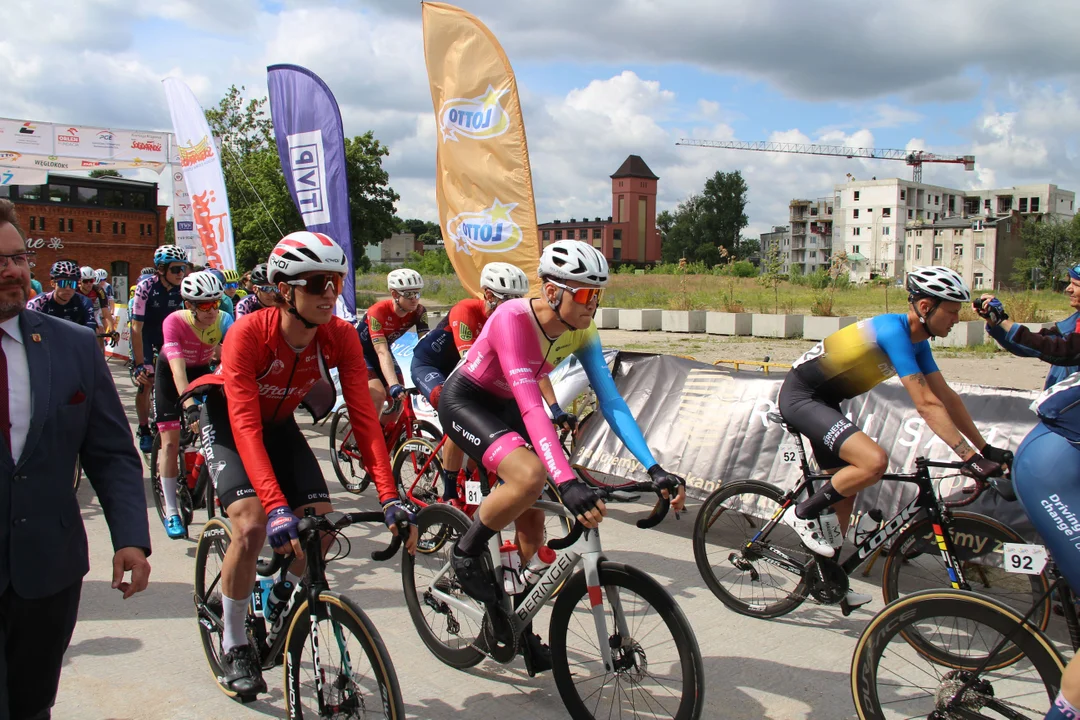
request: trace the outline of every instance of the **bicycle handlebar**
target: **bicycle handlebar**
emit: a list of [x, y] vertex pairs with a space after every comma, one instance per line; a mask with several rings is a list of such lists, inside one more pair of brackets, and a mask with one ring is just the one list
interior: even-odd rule
[[[377, 511], [345, 513], [333, 511], [321, 516], [314, 515], [302, 517], [297, 527], [301, 543], [305, 545], [309, 535], [314, 532], [336, 532], [354, 524], [365, 523], [385, 523], [384, 512]], [[388, 560], [395, 556], [400, 548], [403, 538], [407, 536], [412, 524], [404, 510], [398, 508], [395, 512], [395, 522], [398, 532], [385, 549], [373, 551], [371, 555], [372, 559], [380, 562]], [[257, 565], [257, 571], [260, 576], [268, 577], [275, 574], [291, 562], [295, 557], [292, 553], [282, 554], [275, 553], [269, 561], [260, 558]]]
[[[654, 482], [646, 481], [632, 483], [620, 486], [620, 489], [635, 491], [651, 491], [657, 495], [658, 501], [648, 517], [636, 521], [636, 527], [643, 529], [649, 529], [659, 524], [667, 515], [670, 505], [670, 498], [664, 498], [661, 493], [663, 489], [656, 486]], [[576, 542], [584, 532], [585, 528], [580, 521], [575, 520], [574, 526], [566, 536], [549, 541], [547, 545], [550, 549], [558, 551], [568, 548]], [[612, 490], [605, 488], [595, 488], [598, 499], [605, 500], [611, 495]]]

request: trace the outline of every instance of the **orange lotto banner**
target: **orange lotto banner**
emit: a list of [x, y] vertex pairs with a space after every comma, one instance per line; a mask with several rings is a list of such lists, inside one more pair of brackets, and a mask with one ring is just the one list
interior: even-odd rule
[[424, 2], [422, 8], [425, 56], [438, 132], [436, 182], [438, 206], [447, 252], [464, 287], [472, 293], [480, 295], [479, 276], [484, 264], [495, 261], [508, 262], [520, 267], [530, 278], [530, 296], [537, 296], [540, 290], [536, 275], [540, 249], [528, 151], [515, 77], [504, 51], [492, 33], [471, 14], [448, 4]]

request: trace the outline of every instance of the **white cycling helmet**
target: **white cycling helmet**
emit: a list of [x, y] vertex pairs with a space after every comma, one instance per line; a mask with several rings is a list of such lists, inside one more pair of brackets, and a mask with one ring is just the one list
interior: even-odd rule
[[491, 262], [484, 266], [481, 274], [480, 283], [481, 289], [488, 289], [497, 294], [503, 296], [522, 297], [529, 291], [529, 280], [524, 271], [512, 264], [503, 262]]
[[387, 277], [388, 289], [392, 291], [396, 290], [400, 292], [409, 291], [418, 291], [423, 289], [424, 285], [424, 281], [421, 275], [414, 270], [404, 268], [391, 271]]
[[194, 302], [207, 302], [221, 299], [224, 294], [224, 289], [222, 284], [215, 275], [204, 271], [200, 271], [186, 275], [181, 284], [181, 295], [184, 300]]
[[108, 277], [107, 271], [99, 268], [94, 271], [95, 278], [97, 282], [105, 281]]
[[282, 238], [273, 249], [268, 259], [268, 280], [275, 284], [281, 280], [288, 280], [307, 272], [320, 271], [347, 274], [349, 269], [344, 250], [326, 234], [303, 231], [296, 231]]
[[89, 266], [82, 266], [80, 269], [80, 280], [95, 280], [95, 272], [93, 268]]
[[927, 266], [913, 269], [908, 275], [906, 285], [910, 295], [916, 297], [928, 297], [948, 301], [966, 303], [971, 301], [970, 290], [959, 274], [949, 268], [940, 266]]
[[602, 287], [607, 284], [609, 277], [608, 263], [602, 254], [589, 244], [574, 240], [560, 240], [552, 243], [543, 250], [539, 263], [538, 274], [541, 278], [552, 278], [558, 280], [571, 280]]

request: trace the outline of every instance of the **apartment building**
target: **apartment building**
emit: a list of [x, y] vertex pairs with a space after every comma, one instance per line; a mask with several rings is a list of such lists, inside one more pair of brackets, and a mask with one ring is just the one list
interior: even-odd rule
[[773, 226], [772, 232], [761, 233], [759, 237], [760, 251], [763, 267], [774, 247], [782, 264], [781, 272], [785, 274], [790, 272], [791, 252], [791, 234], [789, 226]]
[[993, 290], [1009, 283], [1017, 259], [1025, 254], [1020, 232], [1025, 217], [1015, 208], [1010, 214], [999, 217], [951, 217], [929, 222], [921, 221], [909, 224], [905, 232], [904, 259], [906, 268], [928, 265], [942, 265], [956, 270], [972, 290]]
[[[1005, 236], [1018, 231], [1023, 219], [1055, 216], [1071, 217], [1074, 212], [1075, 193], [1048, 183], [990, 190], [966, 191], [894, 178], [880, 180], [854, 181], [836, 186], [837, 201], [833, 224], [834, 252], [844, 250], [847, 254], [853, 281], [864, 282], [877, 277], [901, 278], [911, 265], [932, 264], [925, 256], [915, 259], [915, 251], [906, 250], [907, 230], [936, 224], [935, 229], [947, 232], [973, 226], [973, 221], [981, 220], [984, 228], [991, 228], [997, 234], [998, 218], [1011, 218], [1015, 211], [1020, 218]], [[983, 281], [992, 287], [990, 278], [1006, 278], [1011, 272], [1011, 263], [1007, 272], [1000, 269], [983, 272]], [[948, 220], [963, 221], [956, 227], [942, 222]], [[987, 251], [986, 259], [997, 258], [999, 253]], [[1011, 250], [1000, 255], [1004, 260]]]
[[788, 262], [792, 268], [796, 268], [804, 274], [810, 274], [822, 267], [829, 267], [832, 252], [834, 229], [834, 209], [839, 207], [838, 198], [834, 196], [814, 200], [802, 199], [792, 200], [789, 206], [790, 212], [790, 250]]

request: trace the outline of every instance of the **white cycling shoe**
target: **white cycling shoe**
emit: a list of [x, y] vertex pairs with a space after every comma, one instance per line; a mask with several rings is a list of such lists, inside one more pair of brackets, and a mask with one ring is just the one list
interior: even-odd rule
[[831, 558], [835, 555], [838, 548], [833, 546], [829, 541], [824, 529], [818, 518], [801, 519], [795, 513], [795, 506], [793, 503], [781, 518], [781, 522], [789, 526], [796, 531], [803, 543], [814, 553]]
[[843, 602], [851, 609], [855, 609], [872, 601], [873, 597], [869, 594], [859, 593], [849, 589], [847, 591]]

